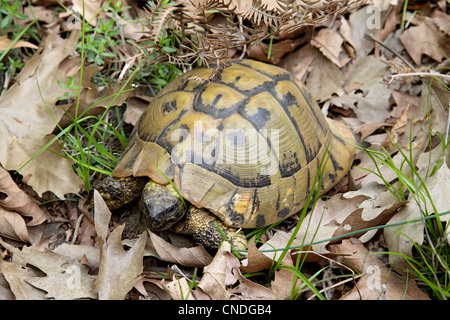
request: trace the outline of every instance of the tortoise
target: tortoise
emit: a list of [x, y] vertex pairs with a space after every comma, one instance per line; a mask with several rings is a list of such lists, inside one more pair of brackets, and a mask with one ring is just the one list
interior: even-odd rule
[[[186, 214], [185, 226], [196, 242], [210, 248], [217, 248], [224, 232], [228, 237], [233, 234], [232, 245], [241, 249], [247, 247], [243, 231], [235, 232], [240, 228], [256, 228], [268, 225], [291, 216], [302, 209], [310, 192], [317, 174], [321, 174], [320, 185], [317, 189], [321, 196], [338, 183], [350, 169], [355, 151], [355, 141], [351, 130], [342, 123], [325, 117], [305, 86], [290, 73], [279, 67], [250, 59], [226, 60], [219, 74], [214, 66], [193, 69], [171, 82], [152, 100], [133, 129], [126, 148], [111, 177], [106, 178], [96, 187], [112, 210], [120, 207], [141, 195], [140, 204], [144, 223], [151, 231], [161, 231], [170, 228]], [[191, 205], [187, 211], [179, 195]], [[222, 230], [221, 235], [215, 221]]]

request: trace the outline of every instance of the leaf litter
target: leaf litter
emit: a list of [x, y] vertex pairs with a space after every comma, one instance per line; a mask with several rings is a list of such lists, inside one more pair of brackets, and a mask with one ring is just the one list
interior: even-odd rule
[[[448, 78], [442, 77], [447, 87], [434, 83], [429, 87], [420, 84], [430, 78], [429, 70], [448, 65], [450, 19], [443, 9], [445, 1], [435, 6], [428, 5], [422, 14], [407, 16], [410, 26], [404, 30], [398, 29], [402, 18], [397, 12], [398, 5], [375, 1], [374, 7], [383, 13], [379, 28], [370, 28], [373, 16], [367, 6], [356, 7], [335, 19], [323, 20], [316, 29], [286, 27], [286, 34], [272, 42], [273, 55], [268, 59], [269, 44], [255, 41], [246, 53], [250, 57], [278, 64], [290, 71], [309, 88], [313, 97], [323, 105], [322, 111], [347, 123], [369, 150], [388, 152], [401, 173], [415, 182], [422, 192], [428, 192], [433, 203], [410, 194], [401, 202], [386, 186], [385, 180], [398, 187], [397, 175], [385, 164], [375, 165], [367, 153], [360, 149], [355, 158], [359, 163], [326, 199], [320, 199], [304, 218], [297, 234], [283, 224], [266, 234], [262, 244], [253, 237], [249, 242], [247, 258], [240, 260], [234, 256], [228, 243], [224, 242], [217, 252], [212, 253], [199, 246], [175, 246], [167, 237], [144, 230], [136, 239], [124, 237], [124, 226], [111, 223], [111, 214], [95, 191], [95, 218], [89, 221], [90, 210], [75, 207], [73, 219], [57, 220], [45, 206], [39, 207], [36, 199], [49, 191], [62, 200], [67, 194], [80, 192], [81, 181], [73, 171], [71, 161], [60, 156], [61, 146], [56, 142], [35, 158], [27, 163], [52, 138], [58, 123], [64, 127], [70, 123], [56, 99], [66, 93], [56, 82], [67, 83], [68, 77], [79, 78], [79, 57], [73, 54], [79, 37], [75, 29], [67, 39], [59, 38], [57, 32], [50, 33], [0, 99], [0, 234], [1, 253], [0, 268], [0, 299], [125, 299], [134, 291], [147, 299], [286, 299], [292, 297], [292, 284], [303, 285], [288, 268], [276, 269], [265, 287], [258, 280], [242, 276], [272, 268], [282, 249], [296, 236], [281, 265], [293, 267], [300, 251], [307, 248], [305, 276], [311, 266], [331, 261], [331, 273], [339, 271], [339, 263], [352, 264], [351, 289], [344, 294], [345, 285], [337, 283], [328, 290], [324, 283], [315, 283], [323, 291], [338, 292], [341, 299], [430, 299], [412, 278], [404, 277], [408, 263], [399, 255], [369, 254], [374, 243], [383, 243], [382, 251], [396, 252], [412, 258], [414, 244], [422, 244], [425, 238], [423, 216], [425, 211], [429, 214], [448, 210], [449, 157], [442, 153], [442, 141], [428, 149], [430, 130], [446, 137], [446, 118], [448, 114]], [[88, 110], [86, 114], [97, 114], [116, 98], [104, 100], [90, 78], [102, 68], [87, 66], [82, 81], [81, 113], [95, 103], [99, 110]], [[262, 1], [259, 16], [252, 6], [242, 7], [240, 2], [230, 1], [238, 15], [266, 27], [276, 23], [273, 12], [283, 12], [277, 1]], [[135, 123], [148, 99], [141, 100], [137, 93], [128, 105], [129, 122]], [[45, 230], [52, 224], [69, 226], [63, 235], [74, 240], [55, 243], [56, 234], [44, 239]], [[16, 169], [25, 178], [27, 183], [37, 194], [23, 192], [9, 176]], [[152, 27], [129, 24], [124, 34], [128, 39], [142, 39], [145, 35], [135, 35], [138, 29], [153, 33]], [[90, 24], [96, 26], [98, 5], [93, 3], [85, 12]], [[418, 174], [413, 174], [397, 146], [407, 155], [412, 154]], [[376, 37], [398, 53], [394, 53], [365, 36], [373, 30]], [[44, 22], [51, 23], [45, 5], [35, 5]], [[106, 97], [119, 93], [122, 82], [117, 81], [115, 86], [108, 87]], [[239, 43], [226, 53], [238, 55], [245, 44]], [[414, 219], [415, 223], [403, 224], [378, 230], [377, 226], [396, 224]], [[37, 48], [25, 41], [18, 41], [15, 48]], [[116, 105], [122, 105], [129, 96], [128, 92], [117, 97]], [[76, 102], [63, 106], [74, 116]], [[157, 268], [161, 264], [182, 267], [166, 270]], [[74, 9], [81, 16], [80, 1], [73, 1]], [[207, 5], [207, 1], [193, 1], [195, 8]], [[0, 45], [9, 46], [11, 40], [2, 36]], [[201, 269], [195, 278], [188, 270]], [[445, 228], [446, 242], [450, 241], [450, 232]], [[449, 214], [440, 218], [448, 224]], [[351, 183], [358, 190], [348, 190]], [[143, 9], [135, 8], [143, 17]], [[434, 175], [429, 174], [438, 163]], [[425, 181], [426, 191], [420, 181]]]

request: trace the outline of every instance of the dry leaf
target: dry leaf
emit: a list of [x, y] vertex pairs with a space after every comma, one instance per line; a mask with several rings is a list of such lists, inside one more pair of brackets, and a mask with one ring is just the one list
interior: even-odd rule
[[142, 294], [145, 299], [152, 300], [170, 300], [171, 296], [166, 291], [161, 280], [148, 278], [145, 277], [137, 281], [135, 285], [135, 289], [141, 294]]
[[376, 59], [372, 56], [365, 56], [357, 59], [354, 64], [352, 69], [346, 76], [347, 81], [357, 82], [363, 84], [357, 89], [363, 93], [353, 92], [347, 96], [354, 98], [357, 102], [356, 107], [352, 104], [348, 105], [349, 108], [353, 109], [360, 121], [367, 122], [382, 122], [389, 118], [390, 105], [389, 100], [391, 92], [383, 82], [383, 77], [389, 75], [386, 65], [378, 59]]
[[123, 248], [121, 241], [122, 233], [125, 225], [121, 225], [112, 231], [104, 243], [102, 243], [100, 260], [99, 273], [93, 284], [94, 291], [98, 293], [98, 298], [102, 300], [123, 300], [139, 279], [143, 270], [143, 256], [147, 234], [143, 232], [133, 247], [127, 251]]
[[181, 248], [174, 246], [155, 234], [149, 230], [147, 230], [149, 235], [147, 242], [145, 255], [153, 256], [163, 261], [179, 264], [190, 267], [203, 267], [212, 262], [212, 258], [206, 250], [202, 246], [188, 247], [181, 247]]
[[355, 133], [360, 135], [361, 136], [360, 141], [364, 141], [366, 137], [370, 135], [376, 131], [377, 130], [383, 127], [388, 127], [392, 126], [392, 124], [385, 122], [367, 122], [359, 127], [359, 128], [355, 130]]
[[3, 210], [0, 206], [0, 235], [15, 240], [29, 243], [30, 239], [25, 221], [18, 213], [10, 211]]
[[417, 112], [413, 112], [413, 110], [422, 109], [423, 111], [423, 99], [419, 96], [414, 96], [396, 91], [392, 91], [392, 96], [396, 104], [396, 105], [391, 112], [391, 116], [394, 118], [398, 118], [403, 114], [404, 109], [408, 107], [408, 114], [407, 118], [412, 120], [413, 116], [417, 116]]
[[124, 114], [124, 118], [126, 123], [132, 124], [133, 126], [137, 123], [140, 118], [140, 117], [145, 110], [149, 104], [149, 102], [138, 97], [131, 97], [128, 102], [127, 104], [127, 108]]
[[43, 152], [32, 161], [27, 163], [36, 154], [52, 139], [51, 135], [56, 125], [54, 120], [58, 121], [64, 112], [56, 103], [58, 97], [63, 96], [66, 89], [57, 84], [57, 80], [67, 83], [67, 76], [58, 69], [61, 62], [75, 50], [79, 35], [79, 30], [73, 32], [68, 39], [64, 40], [59, 46], [53, 47], [53, 42], [57, 36], [54, 32], [46, 38], [44, 49], [35, 53], [16, 78], [16, 82], [0, 97], [0, 162], [6, 170], [18, 170], [23, 176], [32, 175], [28, 182], [39, 195], [46, 191], [52, 191], [60, 198], [64, 198], [65, 194], [78, 192], [81, 185], [81, 180], [73, 171], [71, 161], [59, 155], [61, 150], [59, 143], [53, 143], [48, 150]]
[[[19, 40], [11, 47], [14, 48], [18, 48], [25, 47], [34, 49], [38, 49], [39, 48], [35, 45], [29, 42], [21, 40]], [[7, 36], [0, 36], [0, 51], [4, 51], [9, 47], [12, 42], [12, 40], [8, 39]]]
[[356, 52], [357, 57], [364, 57], [368, 55], [374, 48], [374, 42], [369, 40], [365, 38], [366, 33], [372, 32], [373, 24], [372, 25], [368, 22], [372, 22], [375, 15], [369, 11], [367, 7], [363, 7], [351, 13], [349, 17], [349, 22], [351, 33], [352, 42]]
[[87, 245], [81, 245], [83, 244], [78, 245], [66, 243], [62, 243], [62, 244], [56, 247], [53, 252], [69, 257], [70, 259], [78, 261], [87, 260], [89, 267], [93, 270], [98, 269], [100, 262], [100, 252], [99, 248], [93, 246]]
[[[285, 299], [289, 298], [293, 290], [292, 286], [293, 284], [295, 275], [293, 271], [288, 269], [280, 268], [275, 272], [274, 276], [274, 280], [271, 281], [271, 290], [275, 292], [278, 299]], [[282, 263], [283, 265], [287, 265], [294, 266], [290, 255], [288, 253]], [[298, 277], [297, 279], [296, 286], [298, 287], [302, 282]]]
[[[430, 197], [425, 197], [427, 203], [421, 203], [422, 208], [426, 208], [427, 213], [442, 213], [450, 209], [450, 170], [448, 167], [446, 162], [444, 161], [441, 166], [434, 175], [425, 180], [425, 184], [429, 193]], [[422, 163], [427, 163], [429, 159], [428, 157], [428, 153], [424, 153], [419, 159], [418, 164], [419, 168], [424, 164]], [[450, 215], [447, 215], [440, 217], [442, 222], [446, 222], [448, 226], [450, 219]], [[447, 241], [450, 245], [450, 228], [447, 227], [445, 233]], [[437, 212], [435, 212], [430, 202], [430, 198], [432, 199], [434, 207]], [[420, 191], [424, 191], [421, 186]], [[440, 149], [438, 147], [434, 149]]]
[[309, 71], [311, 69], [311, 65], [315, 59], [316, 56], [320, 54], [317, 49], [313, 48], [310, 44], [306, 44], [306, 45], [299, 49], [291, 53], [287, 54], [285, 58], [282, 59], [279, 66], [285, 69], [294, 75], [298, 81], [304, 81], [305, 76]]
[[235, 282], [235, 279], [227, 281], [227, 277], [230, 277], [231, 267], [236, 266], [236, 258], [231, 254], [230, 249], [231, 249], [229, 243], [223, 242], [219, 248], [212, 262], [204, 268], [202, 279], [197, 286], [200, 289], [213, 300], [222, 300], [229, 299], [229, 293], [227, 290], [227, 285]]
[[240, 269], [238, 266], [231, 268], [231, 273], [234, 277], [238, 279], [236, 283], [239, 285], [229, 290], [237, 296], [242, 296], [248, 299], [261, 300], [273, 300], [277, 298], [277, 294], [268, 288], [252, 281], [242, 276]]
[[[2, 273], [0, 273], [0, 301], [7, 300], [14, 300], [15, 298], [13, 293], [11, 290], [9, 285], [7, 281]], [[0, 261], [0, 272], [2, 272], [2, 262], [4, 261]]]
[[339, 31], [340, 35], [344, 38], [345, 42], [344, 43], [346, 50], [352, 59], [356, 58], [356, 47], [353, 40], [352, 31], [349, 24], [348, 20], [346, 20], [342, 15], [340, 18], [341, 25], [339, 29]]
[[[412, 249], [415, 243], [419, 245], [423, 243], [424, 229], [425, 226], [422, 220], [421, 221], [384, 229], [384, 237], [390, 252], [393, 252], [406, 255], [412, 258]], [[415, 203], [409, 202], [395, 214], [387, 223], [391, 224], [419, 218], [423, 215]], [[403, 274], [407, 270], [409, 266], [403, 257], [396, 254], [389, 255], [389, 261], [395, 270]]]
[[[219, 250], [221, 252], [221, 256], [213, 267], [210, 268], [215, 270], [210, 270], [213, 274], [210, 275], [210, 279], [214, 279], [214, 283], [219, 277], [224, 286], [229, 286], [228, 293], [235, 295], [238, 297], [244, 296], [245, 298], [261, 300], [272, 299], [272, 300], [276, 298], [276, 294], [271, 290], [242, 276], [240, 269], [240, 262], [231, 252], [231, 245], [227, 242], [222, 242], [221, 246]], [[225, 265], [220, 266], [218, 263], [221, 259]], [[209, 290], [213, 290], [213, 286], [211, 286]]]
[[108, 229], [110, 213], [103, 200], [96, 190], [94, 192], [95, 222], [95, 226], [100, 239], [100, 258], [99, 273], [93, 284], [93, 290], [98, 293], [98, 299], [119, 300], [123, 300], [134, 285], [141, 277], [143, 269], [143, 258], [145, 246], [147, 238], [147, 233], [143, 232], [133, 246], [127, 251], [123, 248], [121, 240], [123, 231], [125, 224], [120, 225], [108, 235]]
[[[318, 241], [327, 239], [337, 235], [336, 232], [342, 228], [348, 232], [356, 230], [351, 224], [351, 219], [357, 219], [360, 215], [359, 205], [367, 198], [363, 196], [350, 199], [341, 199], [341, 195], [335, 195], [327, 201], [319, 199], [313, 212], [308, 214], [304, 219], [296, 237], [292, 245], [295, 246], [307, 244]], [[274, 236], [261, 246], [260, 250], [264, 250], [276, 248], [284, 248], [291, 237], [293, 230], [288, 233], [277, 231]], [[313, 250], [318, 253], [325, 254], [329, 252], [326, 248], [328, 241], [311, 246]], [[264, 252], [264, 254], [273, 259], [276, 252]], [[343, 226], [344, 220], [346, 222]]]
[[6, 194], [6, 197], [2, 197], [0, 201], [0, 206], [4, 208], [9, 210], [13, 210], [21, 214], [33, 218], [26, 224], [29, 226], [33, 226], [38, 225], [47, 220], [44, 213], [34, 201], [22, 190], [18, 187], [12, 179], [9, 173], [5, 169], [0, 166], [0, 193]]
[[72, 9], [77, 13], [83, 16], [83, 6], [84, 8], [84, 12], [85, 16], [84, 17], [85, 19], [90, 25], [95, 27], [97, 24], [97, 12], [101, 10], [100, 9], [102, 5], [103, 0], [74, 0], [72, 1], [73, 5]]
[[13, 255], [14, 260], [18, 263], [25, 269], [27, 265], [32, 265], [45, 273], [45, 277], [29, 273], [24, 278], [25, 281], [35, 287], [47, 292], [44, 298], [53, 298], [59, 300], [63, 300], [83, 298], [95, 298], [96, 296], [91, 287], [94, 277], [88, 274], [88, 269], [77, 261], [73, 261], [66, 256], [58, 254], [49, 250], [39, 251], [31, 247], [24, 247], [20, 250], [0, 240], [1, 245], [8, 249]]
[[344, 75], [337, 66], [333, 64], [330, 60], [326, 58], [317, 50], [315, 50], [314, 60], [309, 67], [311, 71], [305, 84], [310, 91], [313, 98], [320, 102], [326, 101], [334, 95], [341, 96], [344, 94], [343, 85], [345, 79]]
[[340, 299], [344, 300], [429, 300], [428, 296], [418, 288], [414, 280], [407, 278], [403, 278], [387, 267], [375, 255], [370, 253], [360, 241], [356, 239], [342, 240], [342, 244], [335, 244], [328, 246], [331, 252], [342, 255], [342, 261], [356, 269], [363, 275], [358, 281], [355, 287]]
[[323, 54], [326, 57], [331, 61], [339, 68], [341, 68], [347, 64], [351, 59], [343, 50], [342, 48], [344, 40], [342, 36], [336, 31], [331, 29], [325, 28], [327, 29], [321, 29], [315, 37], [311, 41], [311, 45], [319, 49]]
[[28, 19], [24, 19], [22, 23], [27, 23], [32, 21], [36, 18], [39, 21], [46, 22], [44, 23], [49, 24], [55, 21], [55, 11], [44, 6], [25, 6], [27, 7], [23, 8], [24, 12], [23, 13], [28, 16]]
[[270, 268], [273, 262], [268, 256], [259, 251], [255, 244], [255, 237], [252, 237], [248, 243], [248, 250], [247, 259], [242, 260], [241, 263], [242, 265], [240, 269], [247, 273], [251, 273], [256, 272]]
[[94, 292], [91, 287], [94, 280], [94, 276], [89, 275], [89, 271], [88, 267], [77, 262], [62, 264], [59, 269], [47, 274], [47, 277], [31, 277], [27, 279], [28, 283], [47, 292], [45, 298], [53, 298], [57, 300], [70, 300], [84, 298], [89, 298], [94, 299], [98, 296]]
[[439, 49], [439, 42], [440, 34], [436, 26], [432, 20], [428, 20], [415, 27], [411, 27], [404, 31], [402, 35], [398, 36], [409, 55], [416, 65], [420, 65], [422, 56], [426, 55], [439, 62], [443, 59], [444, 55]]
[[[308, 244], [315, 242], [320, 242], [312, 245], [313, 252], [324, 254], [330, 253], [327, 248], [329, 241], [321, 241], [331, 238], [386, 223], [406, 202], [399, 202], [385, 189], [384, 185], [380, 185], [373, 183], [368, 186], [360, 190], [346, 193], [342, 199], [340, 194], [335, 195], [326, 201], [319, 199], [315, 207], [313, 212], [306, 215], [294, 240], [291, 246], [308, 246]], [[293, 230], [288, 233], [279, 231], [260, 248], [262, 250], [269, 250], [275, 248], [285, 248], [292, 235]], [[375, 232], [369, 232], [360, 235], [363, 242], [369, 241]], [[271, 259], [275, 259], [275, 252], [263, 252]]]
[[400, 135], [404, 134], [408, 125], [409, 121], [408, 117], [407, 119], [407, 114], [409, 110], [409, 106], [404, 109], [404, 110], [391, 129], [388, 136], [386, 138], [385, 142], [383, 143], [383, 147], [384, 147], [390, 151], [394, 150], [397, 143]]
[[122, 12], [124, 13], [114, 18], [118, 19], [117, 23], [123, 26], [123, 31], [125, 39], [132, 39], [136, 41], [142, 40], [140, 39], [147, 36], [150, 31], [149, 27], [140, 21], [144, 21], [147, 17], [147, 13], [142, 9], [136, 6], [133, 10], [127, 10]]
[[45, 297], [45, 292], [29, 284], [26, 280], [30, 277], [36, 276], [36, 274], [30, 269], [18, 263], [5, 261], [2, 259], [0, 259], [0, 271], [4, 276], [16, 300], [43, 300]]
[[[282, 57], [291, 52], [301, 44], [305, 40], [301, 39], [295, 40], [290, 39], [287, 39], [277, 42], [270, 46], [271, 45], [261, 42], [250, 46], [246, 52], [249, 58], [251, 58], [262, 61], [267, 62], [274, 64], [279, 64]], [[269, 58], [268, 55], [269, 49], [271, 53]]]
[[163, 279], [161, 282], [161, 284], [165, 291], [171, 296], [173, 300], [195, 300], [190, 287], [185, 278], [181, 278], [168, 282]]
[[275, 232], [275, 233], [271, 238], [260, 247], [260, 250], [269, 250], [266, 252], [261, 252], [265, 255], [271, 260], [276, 260], [277, 258], [280, 254], [279, 252], [272, 250], [274, 249], [285, 248], [292, 235], [292, 232], [286, 232], [282, 230], [279, 230]]
[[101, 239], [101, 241], [106, 241], [109, 234], [109, 223], [111, 219], [111, 213], [104, 200], [98, 191], [94, 188], [94, 196], [93, 194], [95, 212], [94, 219], [94, 223], [97, 234]]
[[[386, 19], [383, 29], [375, 29], [374, 31], [374, 37], [381, 41], [384, 42], [388, 36], [390, 34], [396, 30], [397, 20], [397, 13], [394, 9]], [[377, 42], [375, 45], [374, 57], [378, 58], [380, 54], [380, 46]]]

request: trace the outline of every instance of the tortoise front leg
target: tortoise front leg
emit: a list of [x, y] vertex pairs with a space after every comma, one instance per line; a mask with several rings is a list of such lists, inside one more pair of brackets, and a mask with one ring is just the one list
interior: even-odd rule
[[191, 207], [187, 213], [186, 218], [186, 228], [188, 233], [191, 234], [195, 241], [203, 245], [208, 248], [217, 249], [221, 241], [224, 240], [222, 235], [217, 228], [215, 222], [216, 222], [224, 234], [229, 238], [233, 237], [231, 241], [231, 244], [234, 248], [244, 250], [246, 249], [247, 243], [244, 233], [240, 231], [235, 234], [237, 230], [236, 228], [228, 227], [218, 218], [207, 210], [195, 207]]
[[148, 181], [148, 178], [134, 178], [136, 177], [118, 178], [109, 176], [94, 184], [94, 188], [98, 191], [104, 200], [110, 210], [115, 210], [120, 208], [129, 203], [136, 198], [141, 196], [143, 190], [145, 185]]

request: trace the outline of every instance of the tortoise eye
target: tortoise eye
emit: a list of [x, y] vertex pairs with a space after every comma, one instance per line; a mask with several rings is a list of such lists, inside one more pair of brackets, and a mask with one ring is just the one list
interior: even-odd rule
[[165, 212], [165, 214], [166, 212], [168, 216], [170, 216], [174, 215], [177, 211], [178, 206], [176, 205], [172, 205], [172, 206], [166, 209]]

